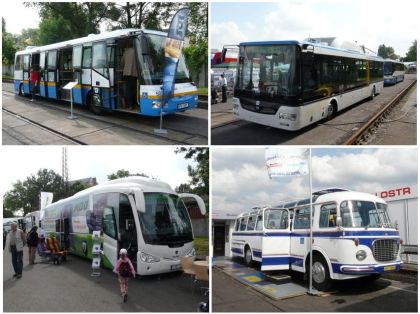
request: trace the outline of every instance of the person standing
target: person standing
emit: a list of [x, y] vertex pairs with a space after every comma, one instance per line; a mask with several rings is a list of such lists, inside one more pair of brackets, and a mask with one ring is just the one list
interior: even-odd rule
[[122, 296], [124, 302], [126, 302], [128, 297], [128, 281], [129, 277], [134, 277], [134, 279], [136, 275], [135, 270], [128, 256], [127, 255], [127, 250], [123, 248], [120, 251], [120, 257], [117, 262], [114, 269], [114, 272], [118, 274], [119, 278], [121, 296]]
[[27, 237], [27, 241], [29, 256], [29, 264], [31, 265], [35, 264], [36, 253], [37, 249], [38, 241], [38, 235], [37, 231], [38, 227], [37, 226], [33, 226], [29, 232]]
[[39, 92], [39, 86], [40, 78], [39, 65], [33, 65], [31, 68], [30, 76], [31, 90], [31, 97], [32, 95], [31, 101], [34, 101], [35, 94]]
[[12, 254], [12, 262], [15, 273], [13, 277], [22, 278], [23, 260], [23, 248], [26, 243], [25, 235], [22, 230], [17, 228], [17, 223], [13, 222], [11, 225], [11, 229], [8, 234], [6, 242], [6, 246]]
[[227, 101], [227, 81], [224, 75], [224, 74], [221, 75], [222, 81], [222, 103], [226, 103]]
[[131, 111], [133, 109], [136, 102], [137, 90], [137, 80], [138, 74], [135, 50], [133, 47], [130, 47], [125, 50], [122, 61], [123, 69], [123, 78], [125, 82], [126, 88], [126, 104]]

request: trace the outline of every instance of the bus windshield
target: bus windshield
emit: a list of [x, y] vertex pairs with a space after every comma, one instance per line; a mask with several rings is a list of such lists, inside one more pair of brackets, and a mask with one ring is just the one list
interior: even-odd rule
[[385, 61], [384, 64], [384, 75], [392, 75], [393, 71], [393, 64], [394, 63]]
[[345, 201], [341, 203], [340, 208], [340, 212], [342, 219], [342, 227], [362, 227], [367, 228], [390, 227], [391, 225], [389, 217], [387, 213], [387, 205], [382, 203], [376, 203], [368, 201], [360, 201], [355, 200], [351, 201]]
[[146, 209], [146, 213], [139, 213], [139, 218], [144, 241], [148, 244], [152, 244], [165, 245], [177, 243], [183, 244], [184, 243], [191, 242], [193, 239], [191, 222], [186, 208], [183, 202], [178, 196], [165, 193], [144, 193], [145, 197]]
[[[151, 34], [144, 34], [139, 36], [139, 41], [136, 41], [137, 46], [137, 50], [139, 54], [140, 65], [142, 72], [142, 79], [146, 85], [161, 85], [163, 82], [163, 71], [165, 64], [165, 46], [166, 36]], [[190, 82], [189, 74], [183, 54], [181, 56], [178, 63], [175, 79], [175, 83], [181, 83]]]
[[261, 45], [257, 46], [240, 46], [239, 67], [237, 73], [237, 81], [236, 88], [238, 92], [247, 91], [265, 98], [275, 98], [287, 96], [295, 96], [300, 92], [298, 66], [298, 50], [296, 45]]

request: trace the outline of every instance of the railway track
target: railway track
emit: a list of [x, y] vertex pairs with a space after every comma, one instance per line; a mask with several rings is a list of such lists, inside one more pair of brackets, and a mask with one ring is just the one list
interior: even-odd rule
[[65, 134], [52, 129], [41, 124], [35, 121], [22, 116], [7, 109], [3, 108], [2, 107], [2, 111], [12, 116], [29, 124], [39, 128], [57, 136], [66, 140], [76, 145], [87, 145], [87, 144], [83, 142]]
[[416, 80], [413, 80], [413, 82], [398, 94], [388, 103], [369, 119], [355, 132], [347, 139], [341, 145], [358, 145], [365, 144], [372, 133], [374, 132], [378, 125], [382, 123], [385, 118], [388, 114], [393, 108], [416, 84]]
[[[88, 112], [84, 112], [80, 109], [76, 109], [75, 114], [80, 117], [93, 121], [104, 123], [112, 127], [123, 129], [140, 134], [155, 138], [162, 140], [166, 140], [174, 144], [187, 145], [192, 145], [186, 140], [196, 137], [204, 137], [200, 135], [172, 128], [165, 125], [164, 126], [167, 130], [179, 133], [184, 134], [186, 138], [185, 140], [178, 140], [164, 136], [159, 135], [152, 132], [145, 131], [125, 124], [124, 123], [136, 121], [126, 113], [124, 118], [131, 120], [129, 121], [121, 121], [120, 123], [111, 121], [107, 119], [102, 116], [95, 116]], [[36, 125], [50, 131], [50, 132], [54, 132], [58, 135], [61, 134], [70, 140], [78, 141], [78, 140], [56, 131], [28, 118], [18, 114], [8, 109], [2, 109], [10, 114], [11, 114], [26, 120], [34, 125]], [[42, 101], [36, 104], [49, 109], [69, 113], [69, 108], [54, 104], [50, 104], [46, 102]], [[16, 94], [12, 92], [3, 90], [2, 93], [9, 96], [16, 96]], [[30, 101], [27, 99], [22, 97], [21, 100], [25, 102]], [[81, 145], [86, 144], [81, 141]]]

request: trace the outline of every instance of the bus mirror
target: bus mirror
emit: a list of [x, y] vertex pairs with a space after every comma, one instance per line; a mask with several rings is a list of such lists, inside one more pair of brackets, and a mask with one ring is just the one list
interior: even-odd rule
[[135, 201], [135, 205], [138, 212], [144, 213], [146, 212], [146, 208], [144, 195], [142, 191], [139, 189], [135, 189], [134, 191]]
[[341, 217], [337, 217], [336, 220], [337, 227], [342, 227], [342, 218]]
[[182, 193], [178, 195], [180, 196], [179, 197], [183, 199], [194, 199], [199, 208], [200, 211], [203, 216], [206, 214], [206, 208], [205, 204], [203, 200], [200, 196], [194, 194], [186, 193]]

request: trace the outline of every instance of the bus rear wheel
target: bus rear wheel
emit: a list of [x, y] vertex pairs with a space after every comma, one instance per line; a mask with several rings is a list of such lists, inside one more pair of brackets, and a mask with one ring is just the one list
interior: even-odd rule
[[319, 256], [318, 254], [314, 254], [313, 258], [312, 267], [312, 281], [313, 285], [317, 290], [322, 291], [327, 291], [331, 288], [332, 282], [331, 280], [328, 266], [323, 257]]
[[252, 255], [252, 253], [249, 247], [247, 245], [245, 248], [244, 257], [244, 261], [246, 266], [248, 267], [252, 266], [253, 262]]
[[20, 84], [19, 87], [18, 95], [21, 96], [25, 95], [24, 94], [23, 88], [23, 84]]
[[336, 112], [336, 108], [334, 103], [332, 102], [330, 103], [329, 104], [327, 108], [326, 119], [326, 120], [330, 120], [334, 116]]
[[89, 98], [88, 106], [90, 111], [96, 115], [101, 115], [103, 112], [102, 101], [100, 95], [95, 93], [92, 93]]

